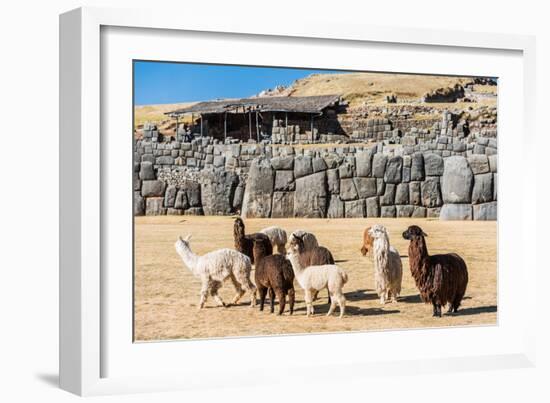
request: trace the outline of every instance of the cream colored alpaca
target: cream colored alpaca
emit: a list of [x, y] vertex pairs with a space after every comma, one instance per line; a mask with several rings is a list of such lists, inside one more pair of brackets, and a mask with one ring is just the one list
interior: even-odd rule
[[218, 290], [222, 287], [224, 281], [230, 278], [237, 292], [231, 304], [236, 304], [247, 290], [251, 295], [251, 306], [255, 306], [256, 298], [256, 288], [250, 279], [251, 269], [251, 263], [249, 258], [245, 255], [232, 249], [221, 249], [210, 252], [202, 256], [197, 255], [191, 251], [189, 243], [191, 235], [188, 235], [185, 239], [179, 238], [175, 245], [176, 250], [185, 265], [192, 273], [196, 277], [200, 278], [202, 284], [200, 295], [199, 309], [203, 308], [209, 292], [220, 307], [226, 305], [218, 294]]
[[306, 316], [314, 315], [313, 300], [313, 296], [321, 289], [328, 288], [331, 298], [331, 304], [327, 316], [331, 316], [338, 302], [340, 310], [340, 318], [344, 315], [346, 300], [341, 289], [348, 280], [348, 276], [344, 270], [338, 266], [334, 265], [324, 265], [304, 267], [300, 264], [299, 255], [296, 251], [291, 251], [287, 256], [291, 263], [297, 280], [300, 285], [304, 290], [305, 294], [306, 308]]
[[268, 236], [273, 248], [273, 251], [277, 250], [278, 254], [286, 255], [287, 234], [285, 230], [281, 228], [275, 226], [271, 226], [263, 229], [259, 232]]
[[296, 236], [302, 238], [304, 245], [304, 251], [307, 251], [319, 246], [318, 242], [314, 234], [307, 232], [303, 230], [296, 230], [290, 235], [289, 242], [292, 247], [296, 242]]
[[380, 298], [380, 303], [384, 304], [391, 298], [392, 302], [396, 302], [396, 298], [400, 295], [402, 279], [402, 264], [400, 256], [398, 252], [395, 248], [390, 246], [389, 239], [386, 228], [378, 224], [369, 229], [369, 233], [374, 239], [373, 248], [375, 288], [377, 293]]

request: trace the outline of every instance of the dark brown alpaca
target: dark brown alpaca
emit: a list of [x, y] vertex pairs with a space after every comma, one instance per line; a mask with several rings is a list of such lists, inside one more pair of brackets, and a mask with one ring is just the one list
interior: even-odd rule
[[263, 311], [265, 302], [266, 295], [269, 289], [270, 297], [271, 314], [274, 312], [275, 295], [279, 301], [279, 310], [278, 314], [281, 315], [284, 311], [287, 293], [289, 297], [289, 304], [290, 314], [293, 313], [295, 297], [294, 282], [294, 273], [290, 261], [280, 254], [263, 257], [258, 260], [255, 266], [255, 281], [257, 289], [259, 293], [260, 301], [260, 311]]
[[410, 226], [403, 234], [403, 238], [410, 240], [408, 252], [411, 273], [420, 292], [421, 299], [427, 303], [432, 303], [433, 307], [433, 316], [441, 317], [441, 307], [449, 303], [449, 307], [448, 312], [457, 312], [466, 291], [468, 280], [468, 273], [466, 264], [460, 256], [454, 253], [429, 256], [425, 239], [426, 235], [419, 226]]
[[[313, 248], [305, 251], [305, 247], [303, 237], [295, 234], [290, 243], [290, 249], [298, 252], [298, 258], [301, 266], [303, 267], [316, 266], [330, 264], [334, 264], [335, 262], [332, 253], [327, 248], [320, 246], [313, 247]], [[313, 300], [317, 299], [317, 291], [313, 296]], [[330, 293], [328, 296], [328, 302], [331, 303]]]
[[266, 256], [272, 255], [272, 245], [267, 235], [260, 233], [245, 234], [245, 228], [243, 220], [239, 217], [235, 219], [234, 226], [234, 237], [235, 249], [249, 257], [252, 264]]

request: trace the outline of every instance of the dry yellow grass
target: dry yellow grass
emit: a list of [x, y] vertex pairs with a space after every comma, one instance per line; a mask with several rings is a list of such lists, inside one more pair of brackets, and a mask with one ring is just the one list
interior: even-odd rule
[[[149, 105], [145, 105], [135, 106], [134, 111], [134, 124], [136, 128], [137, 128], [148, 122], [153, 123], [159, 125], [171, 119], [163, 113], [169, 112], [174, 110], [192, 105], [193, 103], [177, 103], [175, 104], [167, 104]], [[190, 116], [189, 119], [190, 122]]]
[[[426, 219], [252, 219], [246, 220], [247, 231], [252, 232], [270, 225], [280, 226], [289, 231], [301, 228], [314, 232], [321, 243], [332, 251], [338, 263], [348, 272], [349, 280], [344, 289], [348, 304], [345, 318], [327, 317], [326, 291], [321, 293], [322, 298], [315, 303], [316, 316], [306, 318], [302, 291], [296, 282], [297, 302], [294, 315], [290, 316], [287, 311], [283, 316], [271, 315], [268, 309], [263, 312], [249, 307], [248, 300], [239, 305], [226, 308], [216, 307], [212, 300], [208, 300], [205, 309], [199, 311], [197, 307], [200, 283], [183, 265], [173, 247], [179, 234], [193, 234], [191, 245], [196, 253], [203, 254], [214, 249], [233, 246], [231, 217], [164, 216], [160, 217], [136, 217], [135, 225], [135, 341], [255, 335], [356, 331], [387, 329], [496, 324], [497, 313], [496, 222], [450, 222]], [[431, 306], [421, 303], [409, 270], [407, 254], [408, 242], [399, 235], [410, 224], [420, 225], [429, 235], [427, 242], [431, 254], [453, 251], [463, 256], [469, 268], [470, 280], [463, 305], [458, 314], [435, 318], [431, 318]], [[359, 252], [364, 227], [379, 222], [388, 228], [391, 242], [401, 254], [404, 268], [402, 298], [397, 302], [381, 306], [373, 289], [373, 263], [371, 257], [363, 257]], [[228, 303], [235, 292], [229, 281], [221, 290], [220, 295]]]
[[423, 75], [378, 73], [344, 73], [340, 74], [316, 74], [300, 80], [296, 81], [290, 90], [291, 96], [309, 96], [327, 94], [341, 94], [353, 105], [360, 104], [364, 102], [370, 104], [385, 103], [386, 95], [396, 94], [398, 102], [407, 101], [417, 101], [427, 92], [440, 88], [452, 87], [456, 84], [464, 84], [472, 80], [468, 77], [435, 76]]

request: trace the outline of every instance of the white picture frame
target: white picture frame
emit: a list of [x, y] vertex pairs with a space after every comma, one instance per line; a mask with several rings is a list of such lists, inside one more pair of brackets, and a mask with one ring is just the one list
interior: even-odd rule
[[[107, 213], [111, 198], [116, 197], [110, 184], [125, 178], [110, 170], [106, 180], [106, 166], [112, 167], [108, 149], [126, 146], [101, 136], [119, 123], [110, 121], [104, 104], [122, 108], [121, 125], [130, 124], [127, 113], [132, 107], [124, 104], [132, 94], [124, 92], [131, 80], [104, 81], [105, 48], [127, 43], [128, 53], [123, 57], [132, 57], [131, 36], [140, 30], [145, 36], [155, 32], [157, 41], [178, 41], [177, 33], [191, 33], [199, 40], [242, 40], [275, 44], [290, 41], [298, 45], [321, 41], [320, 46], [373, 46], [380, 50], [392, 46], [402, 52], [463, 51], [483, 59], [485, 53], [511, 52], [516, 60], [514, 74], [521, 70], [520, 81], [499, 87], [499, 136], [512, 128], [521, 131], [521, 147], [515, 149], [525, 161], [534, 147], [534, 95], [535, 88], [534, 39], [528, 36], [376, 27], [366, 25], [326, 24], [307, 21], [290, 29], [275, 22], [217, 18], [181, 20], [176, 13], [153, 10], [120, 10], [83, 7], [60, 16], [60, 384], [63, 389], [81, 395], [143, 392], [238, 385], [244, 386], [275, 381], [242, 363], [243, 370], [228, 377], [199, 366], [191, 377], [186, 371], [198, 358], [190, 354], [204, 346], [229, 360], [245, 348], [259, 352], [266, 343], [302, 350], [304, 359], [284, 365], [304, 370], [302, 378], [320, 381], [337, 376], [330, 368], [338, 368], [340, 378], [374, 375], [381, 367], [397, 374], [428, 372], [432, 366], [439, 372], [534, 366], [535, 357], [534, 308], [536, 297], [534, 289], [522, 297], [523, 316], [506, 299], [509, 294], [506, 276], [499, 272], [499, 326], [474, 329], [445, 329], [446, 336], [466, 340], [495, 340], [494, 349], [484, 354], [482, 343], [477, 349], [434, 350], [432, 355], [407, 355], [407, 350], [385, 360], [372, 353], [368, 359], [359, 355], [343, 361], [325, 359], [316, 362], [307, 350], [316, 344], [330, 342], [361, 343], [368, 338], [381, 343], [398, 343], [404, 331], [305, 336], [291, 336], [202, 341], [198, 344], [174, 343], [145, 343], [135, 352], [130, 338], [128, 345], [116, 344], [118, 339], [128, 339], [127, 321], [119, 321], [118, 315], [131, 315], [125, 304], [114, 308], [109, 294], [117, 284], [126, 284], [120, 295], [127, 296], [131, 286], [126, 277], [112, 278], [108, 269], [110, 259], [132, 260], [127, 253], [112, 255], [104, 230], [111, 228], [120, 215]], [[520, 283], [536, 276], [535, 254], [520, 254], [528, 248], [526, 233], [535, 226], [536, 216], [523, 200], [516, 218], [506, 216], [507, 204], [506, 180], [515, 180], [513, 170], [506, 168], [506, 155], [514, 149], [504, 141], [499, 147], [499, 269], [517, 262], [504, 247], [515, 239], [507, 235], [507, 227], [520, 228], [523, 241], [514, 245], [515, 253], [522, 255]], [[520, 94], [521, 113], [514, 119], [500, 116], [501, 110], [506, 107], [507, 87]], [[187, 353], [187, 362], [165, 360], [155, 375], [135, 367], [140, 362], [149, 369], [156, 358]], [[447, 73], [436, 62], [430, 67], [421, 68], [424, 73]], [[208, 56], [208, 61], [231, 62], [227, 55], [220, 54]], [[524, 188], [535, 189], [535, 176], [522, 178]], [[411, 330], [408, 337], [420, 337], [423, 332], [439, 332], [443, 329]], [[107, 46], [102, 33], [109, 32], [110, 27], [117, 27]], [[472, 72], [484, 72], [485, 65], [472, 66]], [[123, 238], [127, 227], [123, 225], [116, 227]], [[190, 61], [200, 61], [206, 56], [197, 54]], [[372, 62], [368, 69], [384, 68]], [[285, 375], [280, 374], [276, 381], [282, 382]], [[109, 368], [116, 360], [117, 370]], [[117, 330], [115, 323], [125, 324]], [[316, 64], [308, 67], [326, 67]]]

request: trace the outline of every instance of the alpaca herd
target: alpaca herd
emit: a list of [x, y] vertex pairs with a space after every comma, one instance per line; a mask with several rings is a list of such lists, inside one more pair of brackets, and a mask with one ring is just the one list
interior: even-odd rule
[[[294, 312], [295, 296], [294, 279], [303, 291], [307, 317], [314, 314], [314, 303], [320, 290], [327, 289], [329, 308], [326, 316], [331, 316], [338, 305], [340, 318], [345, 315], [346, 301], [343, 289], [348, 280], [348, 275], [344, 269], [336, 264], [332, 253], [326, 247], [320, 246], [314, 234], [298, 229], [289, 235], [287, 248], [287, 233], [284, 229], [274, 226], [263, 229], [257, 233], [246, 233], [244, 221], [240, 218], [235, 218], [233, 234], [235, 249], [219, 249], [200, 256], [192, 252], [189, 242], [191, 235], [184, 239], [179, 237], [175, 245], [178, 254], [184, 264], [201, 282], [199, 309], [203, 308], [209, 294], [219, 306], [227, 306], [217, 292], [228, 278], [237, 290], [231, 304], [236, 304], [248, 292], [251, 298], [250, 307], [256, 306], [257, 293], [260, 301], [260, 312], [264, 309], [266, 298], [269, 294], [270, 310], [274, 314], [275, 299], [279, 302], [278, 316], [285, 311], [287, 296], [290, 315]], [[433, 316], [440, 317], [442, 306], [448, 305], [448, 313], [457, 312], [467, 288], [468, 274], [466, 263], [459, 255], [452, 253], [429, 256], [425, 239], [426, 235], [420, 227], [413, 225], [403, 232], [402, 237], [409, 241], [408, 255], [410, 271], [423, 302], [433, 304]], [[371, 255], [374, 263], [374, 287], [381, 304], [398, 302], [402, 288], [403, 268], [400, 254], [390, 243], [388, 231], [384, 226], [378, 224], [365, 228], [361, 250], [362, 256]], [[252, 265], [254, 265], [254, 284], [251, 280]]]

